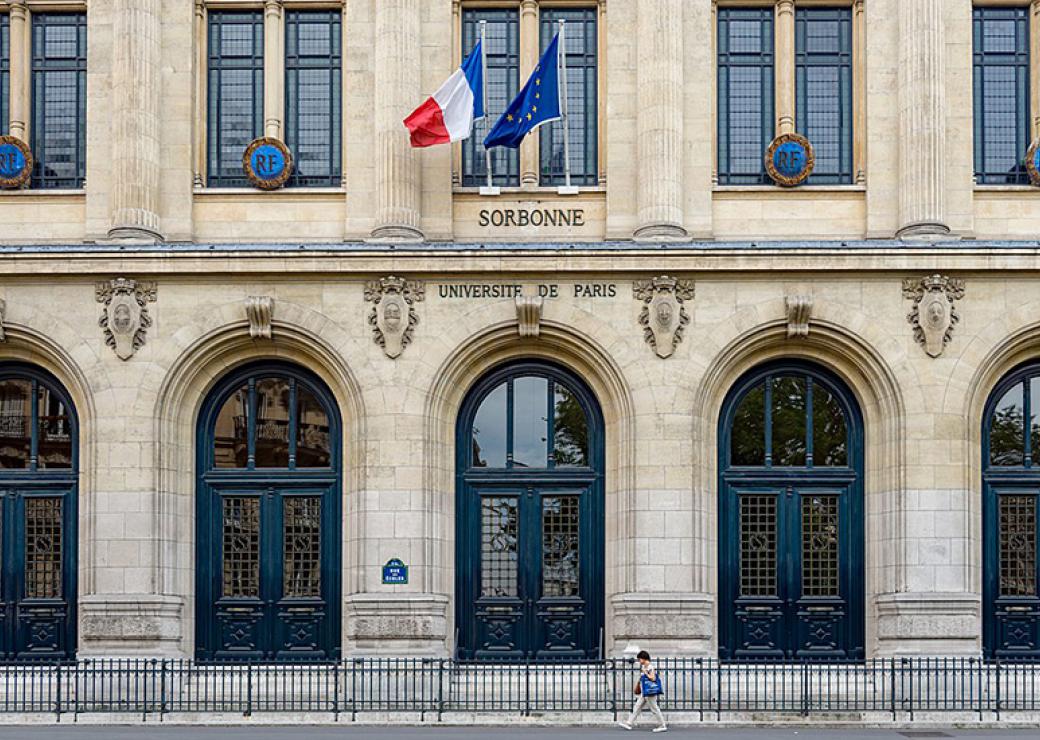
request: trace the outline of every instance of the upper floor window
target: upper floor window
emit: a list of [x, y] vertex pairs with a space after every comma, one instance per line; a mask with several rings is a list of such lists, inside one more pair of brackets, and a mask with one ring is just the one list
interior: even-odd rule
[[[462, 143], [461, 184], [466, 187], [486, 185], [486, 153], [482, 143], [487, 133], [517, 94], [522, 83], [520, 68], [521, 51], [536, 43], [539, 56], [545, 50], [559, 29], [559, 20], [565, 21], [564, 44], [567, 69], [567, 103], [571, 180], [573, 185], [594, 185], [599, 183], [598, 146], [598, 11], [596, 7], [551, 7], [546, 5], [538, 9], [538, 25], [527, 27], [516, 8], [465, 8], [462, 14], [462, 56], [467, 55], [480, 38], [480, 22], [486, 21], [486, 47], [488, 106], [488, 120], [476, 124], [473, 136]], [[564, 185], [564, 145], [562, 121], [555, 121], [539, 128], [540, 149], [539, 184], [546, 186]], [[520, 151], [496, 146], [490, 151], [494, 185], [520, 186]], [[537, 60], [533, 58], [529, 61], [532, 67]]]
[[10, 34], [9, 15], [0, 13], [0, 135], [6, 135], [9, 131], [10, 58]]
[[796, 129], [811, 141], [815, 154], [815, 165], [808, 184], [851, 184], [853, 180], [852, 8], [800, 8], [796, 10]]
[[209, 186], [221, 187], [248, 186], [242, 166], [243, 151], [263, 131], [264, 67], [263, 12], [218, 11], [209, 13], [207, 89], [209, 99], [207, 124], [208, 144], [207, 165]]
[[977, 184], [1026, 184], [1030, 181], [1023, 162], [1029, 144], [1030, 131], [1029, 52], [1029, 30], [1028, 7], [990, 7], [976, 7], [973, 12], [974, 122], [974, 145], [975, 175]]
[[342, 179], [342, 116], [341, 111], [342, 89], [342, 51], [341, 12], [337, 10], [303, 11], [288, 10], [285, 19], [286, 118], [285, 125], [286, 143], [294, 156], [294, 172], [288, 184], [292, 186], [340, 186]]
[[718, 50], [718, 180], [721, 185], [767, 183], [763, 156], [774, 132], [774, 20], [772, 8], [719, 8], [718, 13], [717, 46]]
[[32, 15], [32, 60], [31, 64], [32, 76], [32, 145], [35, 161], [31, 182], [33, 188], [82, 188], [85, 177], [86, 141], [86, 79], [87, 29], [85, 13], [41, 13]]

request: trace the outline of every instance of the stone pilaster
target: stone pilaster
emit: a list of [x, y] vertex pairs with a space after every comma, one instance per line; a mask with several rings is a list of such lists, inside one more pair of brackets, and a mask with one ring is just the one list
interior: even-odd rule
[[160, 140], [159, 103], [161, 88], [161, 0], [117, 0], [113, 17], [114, 33], [112, 76], [113, 108], [111, 119], [112, 144], [112, 185], [110, 206], [111, 222], [108, 234], [110, 238], [162, 240], [159, 213]]
[[284, 35], [282, 22], [283, 8], [283, 0], [265, 0], [264, 9], [264, 136], [281, 139], [284, 110]]
[[865, 69], [866, 49], [866, 24], [863, 0], [854, 0], [853, 7], [853, 133], [853, 151], [855, 182], [862, 185], [866, 182], [865, 150], [865, 141], [867, 126], [866, 107], [866, 73]]
[[778, 0], [775, 10], [775, 82], [776, 134], [793, 133], [795, 129], [795, 26], [794, 0]]
[[29, 27], [26, 0], [10, 0], [9, 19], [10, 88], [9, 93], [9, 133], [28, 143], [30, 73], [29, 66]]
[[[1030, 58], [1030, 79], [1035, 80], [1040, 79], [1040, 0], [1031, 0], [1029, 18]], [[1040, 136], [1040, 87], [1035, 84], [1030, 84], [1031, 91], [1032, 131], [1033, 138]]]
[[683, 141], [684, 121], [683, 0], [640, 0], [638, 8], [637, 46], [638, 116], [638, 218], [635, 238], [669, 237], [680, 238], [687, 236], [683, 225]]
[[377, 238], [417, 240], [424, 238], [419, 226], [421, 189], [418, 151], [411, 147], [401, 119], [421, 101], [420, 16], [419, 0], [380, 0], [376, 3], [374, 57], [376, 169], [375, 174], [376, 204], [375, 223], [370, 236]]
[[898, 76], [900, 189], [898, 237], [934, 237], [948, 234], [944, 188], [947, 109], [945, 103], [946, 70], [944, 42], [942, 32], [943, 4], [942, 0], [917, 0], [899, 3], [901, 60]]
[[194, 49], [195, 53], [194, 97], [193, 106], [194, 116], [192, 129], [194, 162], [193, 171], [193, 187], [204, 187], [206, 167], [206, 146], [207, 92], [206, 84], [207, 76], [207, 45], [208, 41], [206, 8], [203, 0], [195, 0], [194, 7], [195, 41]]
[[[520, 84], [527, 80], [537, 64], [540, 54], [540, 36], [538, 6], [537, 0], [522, 0], [520, 10]], [[533, 188], [539, 185], [539, 133], [537, 129], [531, 134], [525, 137], [521, 144], [519, 154], [520, 160], [521, 186], [525, 188]]]

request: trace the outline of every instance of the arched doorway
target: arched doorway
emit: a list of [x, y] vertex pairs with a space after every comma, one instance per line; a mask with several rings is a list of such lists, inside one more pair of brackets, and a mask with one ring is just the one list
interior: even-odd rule
[[752, 370], [733, 387], [724, 403], [719, 427], [719, 530], [720, 656], [725, 659], [858, 658], [864, 657], [864, 562], [862, 497], [863, 444], [862, 417], [852, 394], [836, 376], [812, 364], [792, 361], [774, 363]]
[[1016, 370], [1002, 380], [988, 400], [983, 421], [982, 440], [983, 481], [984, 649], [988, 657], [1040, 657], [1040, 560], [1038, 556], [1040, 489], [1040, 422], [1036, 419], [1040, 408], [1040, 362], [1033, 362]]
[[3, 628], [0, 632], [0, 660], [74, 657], [76, 647], [78, 431], [76, 414], [67, 393], [53, 376], [39, 369], [18, 363], [0, 363], [0, 554], [2, 558], [0, 600]]
[[456, 614], [461, 658], [553, 659], [597, 657], [602, 636], [604, 587], [603, 426], [601, 411], [593, 395], [578, 377], [559, 366], [538, 362], [524, 362], [505, 366], [489, 373], [470, 391], [460, 410], [457, 426], [456, 579]]
[[340, 654], [341, 449], [339, 413], [332, 394], [315, 375], [286, 363], [259, 363], [240, 368], [220, 381], [204, 403], [197, 425], [197, 658], [205, 660], [244, 659], [285, 660], [333, 659]]

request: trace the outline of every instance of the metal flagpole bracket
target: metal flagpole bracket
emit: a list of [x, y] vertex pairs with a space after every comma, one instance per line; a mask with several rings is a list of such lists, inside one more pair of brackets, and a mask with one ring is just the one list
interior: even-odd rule
[[571, 179], [568, 113], [567, 109], [568, 101], [567, 97], [568, 87], [566, 59], [565, 26], [565, 20], [559, 19], [558, 69], [560, 104], [562, 131], [564, 146], [564, 166], [565, 184], [557, 188], [558, 195], [565, 196], [579, 195], [579, 187], [571, 185]]
[[[483, 119], [486, 124], [490, 119], [490, 113], [488, 105], [488, 80], [486, 36], [487, 21], [482, 19], [479, 23], [480, 29], [480, 39], [482, 74], [481, 89], [483, 104]], [[480, 187], [479, 192], [481, 196], [500, 196], [501, 189], [493, 184], [492, 153], [485, 147], [486, 184]]]

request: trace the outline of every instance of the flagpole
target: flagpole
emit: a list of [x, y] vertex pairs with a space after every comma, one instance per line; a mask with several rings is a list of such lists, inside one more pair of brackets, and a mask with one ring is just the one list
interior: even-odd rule
[[571, 184], [571, 174], [569, 152], [569, 131], [567, 105], [567, 92], [568, 86], [566, 60], [565, 31], [565, 20], [561, 19], [558, 22], [559, 26], [558, 61], [558, 92], [560, 97], [561, 120], [563, 132], [565, 186], [558, 189], [558, 193], [568, 195], [577, 194], [577, 188], [573, 188]]
[[[488, 102], [488, 76], [486, 50], [486, 20], [480, 20], [480, 34], [482, 77], [482, 95], [484, 115], [483, 119], [486, 124], [490, 117]], [[486, 177], [486, 187], [481, 189], [483, 194], [492, 195], [499, 194], [493, 183], [492, 153], [485, 147]]]

